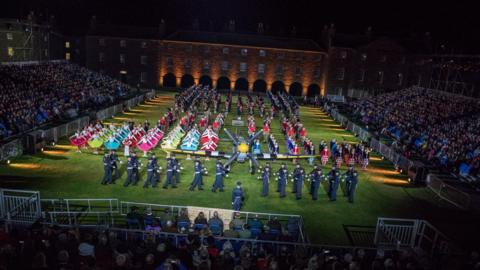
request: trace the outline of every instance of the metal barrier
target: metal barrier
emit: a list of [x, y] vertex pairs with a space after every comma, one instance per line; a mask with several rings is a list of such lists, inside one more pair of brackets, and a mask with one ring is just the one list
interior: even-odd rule
[[2, 145], [0, 145], [0, 161], [5, 161], [14, 157], [17, 157], [22, 155], [23, 154], [23, 150], [22, 143], [21, 139], [16, 139]]
[[448, 184], [441, 180], [439, 176], [435, 174], [428, 174], [427, 176], [426, 183], [427, 187], [436, 195], [440, 198], [457, 207], [464, 210], [468, 210], [470, 206], [471, 199], [470, 195]]
[[41, 216], [40, 193], [37, 191], [24, 190], [6, 189], [0, 189], [0, 218], [5, 220], [7, 224], [12, 223], [22, 223], [29, 224], [33, 223], [38, 220]]
[[275, 217], [280, 221], [287, 222], [291, 219], [295, 219], [298, 223], [299, 242], [306, 242], [307, 238], [304, 231], [304, 224], [303, 217], [299, 215], [278, 214], [272, 213], [249, 212], [241, 211], [235, 211], [228, 209], [214, 208], [187, 206], [167, 205], [144, 203], [121, 201], [120, 204], [120, 214], [126, 216], [133, 206], [151, 210], [154, 215], [159, 218], [162, 218], [165, 213], [176, 214], [178, 215], [182, 210], [186, 210], [190, 220], [194, 220], [197, 216], [199, 212], [203, 212], [208, 219], [213, 217], [214, 211], [218, 213], [224, 224], [229, 224], [233, 217], [233, 213], [240, 213], [240, 215], [245, 221], [247, 223], [249, 219], [257, 217], [262, 221], [269, 221]]
[[64, 224], [68, 222], [68, 225], [79, 224], [79, 218], [87, 219], [92, 217], [96, 218], [96, 224], [107, 223], [110, 225], [115, 225], [114, 215], [120, 213], [118, 199], [113, 199], [109, 198], [107, 199], [43, 199], [41, 200], [45, 215], [46, 215], [50, 222], [58, 224]]
[[428, 222], [429, 221], [414, 219], [406, 219], [386, 218], [378, 217], [375, 235], [374, 242], [377, 247], [404, 248], [420, 248], [432, 255], [435, 253], [445, 253], [451, 251], [453, 247], [448, 238], [442, 233]]

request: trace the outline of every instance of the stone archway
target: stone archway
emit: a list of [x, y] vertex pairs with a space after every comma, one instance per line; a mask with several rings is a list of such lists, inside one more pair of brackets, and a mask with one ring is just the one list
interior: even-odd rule
[[247, 80], [244, 78], [240, 78], [236, 80], [235, 85], [235, 90], [248, 91], [249, 84]]
[[189, 74], [186, 74], [182, 76], [181, 81], [181, 87], [183, 88], [187, 88], [195, 84], [193, 76]]
[[307, 91], [307, 95], [308, 97], [312, 97], [319, 96], [320, 94], [320, 88], [318, 84], [312, 84], [308, 87]]
[[230, 90], [231, 88], [231, 82], [229, 78], [223, 76], [219, 78], [218, 78], [217, 82], [217, 86], [216, 88], [220, 90], [225, 90], [223, 89]]
[[273, 94], [278, 94], [276, 93], [284, 92], [286, 91], [285, 84], [281, 81], [275, 81], [272, 85], [271, 90]]
[[202, 75], [204, 76], [201, 76], [199, 80], [199, 84], [204, 85], [202, 86], [207, 86], [207, 85], [211, 87], [212, 85], [212, 81], [211, 77], [207, 75]]
[[176, 83], [176, 79], [175, 75], [171, 73], [168, 73], [163, 76], [163, 87], [177, 87]]
[[255, 81], [252, 88], [253, 90], [253, 92], [259, 92], [263, 93], [267, 91], [267, 84], [264, 80], [260, 79], [259, 79]]
[[289, 94], [292, 96], [302, 96], [303, 86], [299, 82], [295, 82], [291, 84], [289, 88]]

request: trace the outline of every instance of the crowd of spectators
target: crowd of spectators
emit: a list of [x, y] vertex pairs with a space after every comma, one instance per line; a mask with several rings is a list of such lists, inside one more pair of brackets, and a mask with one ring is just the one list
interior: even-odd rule
[[453, 261], [440, 257], [433, 261], [426, 255], [412, 250], [386, 251], [379, 249], [330, 249], [298, 246], [294, 248], [283, 244], [277, 246], [256, 244], [246, 241], [231, 241], [209, 236], [202, 238], [195, 234], [188, 234], [181, 238], [157, 237], [153, 234], [146, 235], [114, 230], [95, 230], [63, 229], [57, 226], [35, 224], [29, 228], [14, 228], [7, 233], [1, 225], [0, 230], [0, 269], [56, 269], [109, 270], [144, 269], [148, 270], [185, 269], [202, 269], [242, 270], [253, 269], [264, 270], [271, 269], [290, 270], [341, 269], [356, 270], [369, 269], [378, 270], [427, 269], [479, 269], [480, 263], [478, 253], [474, 252], [469, 256]]
[[164, 213], [155, 215], [148, 207], [143, 215], [134, 205], [126, 216], [126, 222], [129, 229], [140, 229], [155, 233], [161, 232], [187, 234], [196, 234], [202, 236], [209, 235], [226, 237], [231, 238], [254, 239], [269, 241], [294, 242], [300, 239], [300, 226], [299, 221], [296, 217], [291, 217], [286, 221], [280, 221], [276, 216], [268, 220], [263, 220], [257, 215], [252, 216], [247, 220], [237, 211], [230, 223], [225, 225], [221, 217], [216, 210], [208, 220], [203, 212], [199, 212], [197, 216], [192, 221], [188, 214], [186, 209], [181, 210], [178, 215], [174, 215], [168, 211]]
[[134, 89], [116, 80], [73, 64], [61, 63], [47, 63], [43, 64], [19, 65], [0, 65], [0, 140], [9, 136], [17, 134], [53, 120], [59, 120], [72, 118], [89, 109], [96, 109], [113, 103], [119, 98], [126, 95]]
[[392, 146], [396, 149], [404, 153], [407, 158], [418, 157], [453, 171], [468, 175], [476, 175], [480, 173], [480, 100], [417, 87], [413, 87], [404, 90], [388, 93], [351, 102], [346, 106], [349, 113], [364, 124], [368, 129], [381, 135], [388, 135], [394, 139]]

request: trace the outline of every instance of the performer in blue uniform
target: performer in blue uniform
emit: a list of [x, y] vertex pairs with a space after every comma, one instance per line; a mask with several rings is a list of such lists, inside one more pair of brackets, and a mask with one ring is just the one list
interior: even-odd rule
[[202, 188], [203, 182], [203, 175], [204, 173], [207, 174], [206, 170], [202, 165], [199, 160], [195, 160], [194, 165], [194, 178], [189, 189], [190, 191], [194, 191], [194, 190], [197, 186], [199, 190], [203, 190], [203, 186]]
[[115, 182], [120, 176], [118, 168], [118, 164], [121, 163], [115, 150], [112, 150], [110, 153], [110, 157], [112, 169], [112, 184], [115, 184]]
[[145, 182], [144, 183], [143, 188], [149, 188], [147, 187], [151, 184], [153, 188], [156, 188], [157, 186], [156, 182], [154, 178], [154, 173], [157, 169], [154, 163], [153, 164], [153, 159], [150, 158], [148, 161], [147, 166], [147, 178]]
[[286, 188], [288, 176], [288, 170], [285, 164], [286, 163], [282, 163], [281, 168], [277, 171], [278, 179], [278, 188], [277, 192], [281, 193], [280, 194], [281, 199], [282, 198], [286, 196], [285, 190]]
[[302, 194], [302, 190], [305, 173], [304, 169], [299, 165], [301, 164], [297, 164], [295, 169], [293, 173], [294, 185], [294, 192], [296, 195], [296, 199], [299, 200], [301, 199]]
[[312, 199], [315, 200], [319, 199], [318, 198], [318, 193], [321, 182], [323, 180], [324, 176], [322, 170], [316, 165], [314, 165], [314, 168], [311, 173], [310, 171], [311, 189], [310, 187], [311, 191], [310, 194], [312, 195]]
[[124, 187], [127, 187], [132, 181], [133, 183], [133, 167], [134, 159], [133, 161], [132, 157], [128, 157], [127, 160], [127, 176], [126, 180], [124, 184]]
[[358, 183], [358, 173], [352, 168], [353, 169], [349, 170], [348, 175], [346, 179], [346, 184], [348, 184], [348, 188], [347, 191], [348, 195], [348, 199], [350, 203], [354, 203], [354, 198], [356, 187]]
[[[153, 176], [154, 181], [157, 183], [161, 182], [160, 181], [160, 170], [155, 170]], [[155, 154], [156, 153], [152, 153], [150, 158], [151, 158], [153, 163], [156, 168], [159, 168], [158, 164], [158, 160]]]
[[134, 153], [131, 154], [131, 155], [133, 163], [133, 185], [137, 185], [137, 184], [140, 179], [140, 174], [139, 170], [141, 166], [141, 164], [138, 159], [137, 155]]
[[104, 176], [101, 183], [102, 185], [106, 185], [111, 183], [112, 181], [112, 166], [110, 157], [111, 156], [107, 153], [106, 152], [103, 158], [104, 172]]
[[328, 194], [330, 199], [330, 201], [336, 201], [336, 194], [339, 186], [340, 180], [340, 174], [336, 167], [333, 167], [328, 176], [329, 178], [329, 190]]
[[174, 178], [174, 167], [172, 159], [167, 159], [166, 170], [166, 178], [165, 182], [163, 186], [163, 189], [167, 189], [169, 185], [172, 185], [172, 188], [176, 188], [176, 184]]
[[174, 153], [172, 153], [171, 156], [171, 158], [173, 166], [173, 182], [175, 186], [180, 183], [180, 174], [179, 174], [181, 169], [180, 164], [180, 163], [176, 157]]
[[263, 168], [262, 173], [261, 180], [262, 178], [262, 189], [261, 196], [264, 197], [268, 196], [269, 192], [270, 173], [271, 171], [270, 164], [267, 162], [265, 167]]
[[224, 176], [228, 177], [228, 176], [225, 169], [220, 161], [217, 161], [216, 166], [216, 174], [214, 183], [212, 187], [212, 192], [216, 192], [217, 188], [221, 192], [225, 191], [224, 190], [224, 186], [223, 179]]
[[234, 211], [240, 211], [242, 204], [242, 203], [244, 199], [244, 195], [243, 191], [241, 187], [241, 182], [237, 182], [237, 186], [232, 191], [232, 207]]

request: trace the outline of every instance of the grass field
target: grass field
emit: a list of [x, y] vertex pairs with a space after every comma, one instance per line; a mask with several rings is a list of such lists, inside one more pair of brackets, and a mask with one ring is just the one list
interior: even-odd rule
[[[304, 184], [302, 200], [295, 200], [294, 194], [288, 193], [286, 198], [281, 199], [275, 191], [276, 181], [270, 184], [270, 196], [266, 198], [260, 197], [261, 183], [256, 177], [247, 173], [248, 169], [247, 164], [234, 164], [230, 177], [226, 179], [226, 193], [212, 193], [208, 188], [213, 182], [213, 175], [204, 178], [207, 187], [204, 191], [188, 192], [188, 186], [192, 179], [192, 163], [179, 156], [185, 170], [181, 172], [181, 183], [177, 189], [143, 189], [141, 184], [125, 188], [121, 185], [125, 178], [125, 163], [121, 167], [122, 177], [118, 184], [105, 186], [100, 184], [103, 174], [102, 156], [88, 152], [76, 153], [74, 148], [64, 139], [57, 144], [36, 155], [25, 155], [12, 161], [10, 165], [0, 164], [0, 183], [2, 187], [40, 190], [42, 198], [116, 198], [123, 200], [164, 204], [185, 205], [225, 208], [230, 208], [231, 191], [236, 181], [241, 180], [246, 191], [246, 200], [242, 210], [264, 212], [298, 214], [305, 218], [307, 232], [312, 242], [342, 245], [351, 244], [345, 229], [351, 226], [375, 226], [377, 217], [394, 217], [427, 219], [454, 238], [465, 242], [464, 232], [474, 230], [479, 219], [462, 212], [440, 206], [425, 188], [407, 185], [406, 176], [397, 173], [391, 164], [377, 156], [373, 154], [367, 171], [360, 173], [360, 181], [357, 188], [355, 204], [349, 204], [340, 191], [338, 202], [329, 202], [326, 193], [326, 185], [321, 189], [318, 201], [313, 201], [308, 194], [308, 181]], [[329, 141], [335, 137], [338, 141], [356, 141], [355, 136], [343, 129], [323, 112], [320, 109], [301, 107], [301, 117], [307, 128], [309, 136], [316, 144], [322, 139]], [[147, 119], [154, 124], [173, 102], [173, 93], [163, 93], [155, 99], [105, 122], [120, 122], [130, 119], [141, 122]], [[279, 120], [273, 120], [272, 130], [280, 142], [281, 137]], [[156, 148], [160, 166], [165, 167], [164, 152]], [[210, 172], [214, 171], [215, 159], [210, 159], [204, 163]], [[230, 151], [231, 142], [221, 142], [219, 150]], [[142, 181], [146, 178], [145, 166], [141, 168]], [[227, 127], [231, 123], [232, 113], [226, 120]], [[278, 168], [280, 162], [273, 162], [274, 171]], [[288, 183], [287, 192], [291, 192], [292, 184]], [[307, 173], [312, 169], [304, 163]], [[258, 120], [256, 125], [260, 127], [262, 121]], [[331, 165], [323, 169], [328, 171]], [[281, 150], [286, 150], [283, 144]], [[223, 138], [227, 135], [219, 134]], [[288, 163], [290, 168], [294, 167]]]

